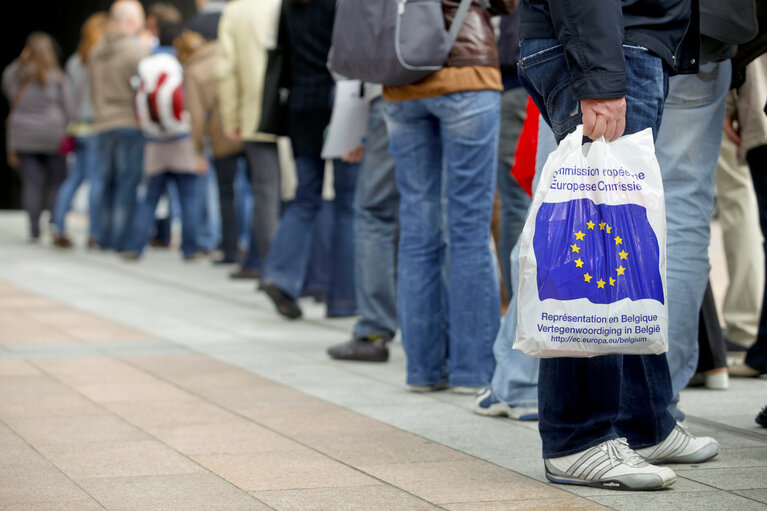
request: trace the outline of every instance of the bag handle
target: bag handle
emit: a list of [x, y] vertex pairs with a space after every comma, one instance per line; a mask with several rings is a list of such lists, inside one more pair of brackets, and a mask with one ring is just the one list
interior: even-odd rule
[[461, 27], [471, 5], [473, 0], [461, 0], [452, 23], [449, 29], [448, 33], [451, 43], [451, 47], [453, 46], [457, 39]]

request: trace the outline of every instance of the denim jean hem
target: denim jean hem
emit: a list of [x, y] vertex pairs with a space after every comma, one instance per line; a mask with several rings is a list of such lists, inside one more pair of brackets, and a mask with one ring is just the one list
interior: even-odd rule
[[545, 459], [557, 458], [567, 456], [581, 452], [607, 441], [618, 438], [618, 434], [612, 433], [589, 441], [580, 446], [579, 447], [558, 452], [548, 452], [544, 450], [542, 457]]
[[415, 379], [408, 375], [405, 382], [409, 385], [423, 386], [440, 384], [448, 382], [448, 378], [443, 376], [444, 377], [426, 378], [419, 378]]
[[329, 316], [341, 316], [345, 317], [357, 315], [357, 309], [355, 305], [355, 307], [333, 306], [334, 307], [328, 306], [326, 311]]

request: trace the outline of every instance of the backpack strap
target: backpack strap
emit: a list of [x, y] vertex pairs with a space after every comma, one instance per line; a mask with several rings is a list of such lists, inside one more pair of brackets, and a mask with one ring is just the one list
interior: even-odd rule
[[466, 16], [471, 5], [473, 0], [461, 0], [452, 23], [450, 27], [448, 32], [451, 42], [451, 47], [456, 41], [462, 24]]

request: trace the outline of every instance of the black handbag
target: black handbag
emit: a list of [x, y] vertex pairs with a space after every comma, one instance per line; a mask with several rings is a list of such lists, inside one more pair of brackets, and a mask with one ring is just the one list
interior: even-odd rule
[[288, 132], [288, 105], [291, 81], [290, 48], [286, 16], [286, 2], [283, 1], [280, 13], [277, 43], [275, 48], [267, 50], [267, 63], [263, 90], [261, 116], [256, 132], [282, 136], [286, 136]]

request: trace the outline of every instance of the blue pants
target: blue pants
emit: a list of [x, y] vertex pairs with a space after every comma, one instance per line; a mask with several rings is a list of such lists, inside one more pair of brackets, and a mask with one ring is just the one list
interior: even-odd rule
[[[668, 409], [672, 396], [671, 381], [667, 360], [665, 355], [606, 355], [589, 358], [553, 358], [540, 360], [539, 389], [539, 429], [542, 440], [544, 458], [560, 457], [578, 452], [613, 438], [626, 437], [631, 447], [635, 449], [656, 444], [666, 438], [676, 422]], [[557, 40], [538, 39], [522, 41], [520, 66], [521, 81], [539, 107], [544, 120], [551, 126], [559, 142], [581, 122], [580, 104], [572, 97], [569, 87], [561, 87], [562, 79], [567, 80], [568, 73], [563, 49]], [[668, 75], [660, 59], [641, 49], [627, 46], [624, 50], [627, 78], [626, 102], [627, 106], [625, 135], [650, 127], [657, 137], [668, 87]]]
[[119, 252], [124, 250], [130, 235], [131, 225], [136, 199], [136, 190], [142, 175], [142, 168], [144, 140], [140, 130], [131, 128], [121, 128], [99, 134], [99, 142], [102, 170], [103, 193], [101, 201], [101, 214], [99, 243], [102, 249], [112, 249]]
[[396, 245], [399, 199], [395, 181], [394, 161], [389, 151], [389, 140], [383, 115], [385, 101], [379, 97], [371, 103], [369, 124], [364, 159], [361, 163], [354, 200], [355, 268], [356, 296], [360, 317], [354, 328], [354, 336], [361, 338], [380, 334], [393, 336], [397, 329], [396, 288]]
[[98, 240], [100, 232], [100, 203], [103, 192], [103, 188], [98, 140], [98, 136], [76, 137], [75, 142], [74, 162], [70, 169], [67, 177], [58, 192], [54, 209], [52, 222], [59, 234], [65, 235], [66, 231], [65, 224], [66, 215], [69, 210], [75, 193], [84, 180], [88, 180], [89, 186], [89, 234], [91, 238]]
[[[398, 251], [397, 297], [402, 339], [407, 357], [407, 383], [413, 385], [429, 385], [447, 381], [454, 386], [480, 386], [489, 383], [494, 367], [492, 344], [499, 326], [500, 308], [498, 274], [490, 242], [490, 221], [496, 185], [500, 95], [497, 91], [474, 91], [423, 99], [386, 103], [386, 116], [391, 152], [396, 164], [396, 179], [400, 197], [400, 243]], [[445, 212], [450, 247], [444, 243]], [[447, 287], [444, 273], [447, 269]]]
[[168, 181], [174, 181], [178, 189], [182, 215], [182, 252], [185, 257], [192, 257], [197, 252], [197, 227], [199, 215], [199, 176], [192, 174], [169, 172], [165, 172], [151, 177], [148, 183], [145, 197], [139, 202], [134, 220], [132, 234], [126, 250], [141, 254], [149, 238], [154, 221], [154, 214], [159, 200], [166, 188]]
[[[304, 287], [317, 227], [317, 219], [322, 203], [322, 188], [325, 171], [325, 161], [317, 154], [306, 154], [295, 157], [298, 182], [294, 201], [287, 206], [269, 251], [264, 268], [263, 281], [270, 280], [276, 284], [286, 293], [295, 299], [299, 297]], [[327, 314], [342, 316], [354, 314], [356, 310], [353, 271], [353, 214], [352, 201], [356, 182], [358, 166], [335, 160], [334, 165], [334, 179], [335, 197], [333, 205], [334, 223], [331, 237], [329, 282], [327, 292]]]

